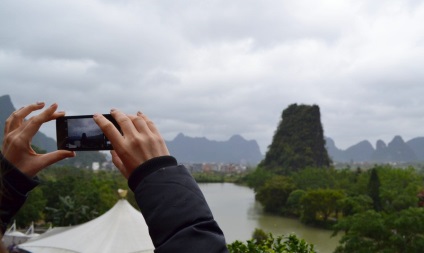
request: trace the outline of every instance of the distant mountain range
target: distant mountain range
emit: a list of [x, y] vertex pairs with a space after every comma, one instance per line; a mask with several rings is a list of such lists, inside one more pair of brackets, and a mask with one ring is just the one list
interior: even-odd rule
[[395, 136], [387, 145], [383, 140], [378, 140], [375, 149], [370, 142], [366, 140], [360, 142], [344, 150], [338, 149], [332, 139], [327, 137], [326, 140], [326, 147], [330, 156], [334, 162], [356, 162], [385, 163], [400, 162], [411, 163], [424, 162], [424, 137], [420, 137], [414, 138], [406, 142], [403, 140], [401, 136]]
[[176, 157], [179, 162], [200, 163], [207, 162], [231, 163], [257, 165], [263, 158], [263, 155], [261, 154], [259, 146], [255, 140], [245, 140], [241, 135], [234, 135], [227, 141], [217, 141], [209, 140], [203, 137], [188, 137], [181, 133], [176, 136], [174, 140], [166, 142], [169, 150], [172, 155]]
[[[200, 163], [207, 162], [247, 164], [253, 165], [257, 164], [264, 158], [256, 141], [252, 140], [248, 141], [239, 135], [234, 135], [227, 141], [217, 141], [209, 140], [205, 138], [189, 137], [179, 133], [173, 141], [166, 141], [169, 150], [172, 155], [176, 157], [179, 162], [184, 163]], [[0, 132], [4, 133], [4, 124], [6, 120], [15, 110], [9, 95], [0, 96]], [[67, 164], [71, 163], [82, 164], [90, 164], [95, 161], [101, 161], [105, 160], [104, 154], [97, 152], [78, 152], [77, 158], [67, 159]], [[33, 144], [49, 152], [57, 150], [56, 141], [39, 131], [33, 139]], [[0, 136], [0, 144], [3, 140], [3, 133]]]
[[[102, 162], [106, 161], [106, 155], [97, 151], [85, 151], [83, 152], [77, 152], [77, 157], [63, 160], [58, 164], [63, 165], [71, 165], [79, 167], [91, 168], [93, 162]], [[16, 110], [12, 103], [11, 99], [9, 95], [0, 96], [0, 143], [3, 143], [5, 122], [10, 115]], [[57, 145], [54, 139], [49, 137], [40, 131], [33, 137], [32, 144], [48, 152], [52, 151], [57, 150]]]
[[[203, 138], [195, 138], [186, 136], [180, 134], [172, 141], [168, 141], [167, 144], [170, 151], [179, 161], [186, 162], [224, 162], [258, 164], [264, 157], [260, 152], [258, 144], [254, 140], [248, 141], [239, 135], [235, 135], [228, 140], [223, 142], [213, 141]], [[399, 136], [395, 136], [392, 141], [387, 144], [381, 140], [377, 141], [375, 149], [370, 142], [366, 140], [360, 142], [344, 150], [337, 148], [334, 141], [330, 138], [326, 137], [326, 148], [333, 162], [340, 163], [348, 163], [352, 162], [359, 163], [390, 163], [399, 162], [411, 163], [424, 162], [424, 137], [417, 137], [406, 142]]]
[[[254, 165], [258, 164], [264, 157], [260, 150], [259, 146], [255, 140], [247, 140], [239, 135], [235, 135], [226, 141], [219, 141], [209, 140], [203, 137], [188, 137], [181, 133], [170, 141], [166, 141], [169, 150], [172, 155], [176, 157], [179, 162], [201, 163], [206, 162], [231, 163], [240, 163]], [[424, 137], [418, 137], [405, 142], [401, 136], [395, 136], [392, 141], [387, 144], [381, 140], [377, 141], [375, 149], [368, 140], [362, 141], [344, 150], [337, 148], [335, 141], [326, 136], [326, 147], [331, 158], [335, 162], [341, 162], [345, 163], [356, 162], [384, 163], [397, 162], [405, 162], [409, 163], [424, 162]], [[0, 133], [4, 133], [4, 125], [6, 120], [15, 109], [12, 103], [9, 95], [0, 96]], [[33, 144], [49, 152], [56, 150], [56, 141], [42, 133], [38, 132], [33, 140]], [[79, 152], [76, 158], [67, 160], [82, 163], [78, 159], [85, 160], [84, 164], [90, 164], [90, 160], [97, 161], [101, 161], [105, 160], [104, 154], [97, 152]], [[3, 143], [3, 134], [0, 134], [0, 143]]]

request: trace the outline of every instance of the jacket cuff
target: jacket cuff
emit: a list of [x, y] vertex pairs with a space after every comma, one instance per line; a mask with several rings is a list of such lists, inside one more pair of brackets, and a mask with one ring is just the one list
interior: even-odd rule
[[133, 171], [128, 180], [128, 184], [131, 190], [134, 192], [141, 181], [149, 175], [158, 170], [166, 167], [173, 166], [177, 165], [177, 161], [174, 157], [170, 156], [159, 156], [161, 157], [156, 157], [149, 160], [143, 163]]
[[1, 166], [2, 174], [3, 179], [1, 180], [5, 183], [8, 184], [10, 188], [20, 195], [25, 196], [34, 188], [39, 185], [39, 181], [37, 177], [33, 178], [28, 177], [24, 174], [12, 164], [0, 153]]

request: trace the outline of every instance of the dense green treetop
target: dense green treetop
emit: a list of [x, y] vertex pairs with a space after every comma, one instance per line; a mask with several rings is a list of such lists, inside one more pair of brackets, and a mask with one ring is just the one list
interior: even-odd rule
[[315, 249], [313, 244], [308, 244], [305, 240], [298, 238], [295, 234], [291, 234], [286, 236], [275, 236], [271, 234], [267, 234], [262, 231], [259, 239], [257, 236], [258, 234], [258, 230], [255, 230], [255, 234], [253, 235], [253, 239], [249, 240], [245, 242], [236, 241], [231, 244], [228, 244], [227, 246], [230, 253], [318, 253]]
[[[54, 226], [64, 226], [80, 224], [88, 221], [103, 214], [116, 204], [119, 198], [117, 191], [119, 189], [127, 189], [127, 180], [117, 171], [95, 171], [68, 166], [53, 166], [40, 172], [38, 176], [41, 182], [40, 186], [34, 189], [29, 196], [28, 200], [15, 217], [18, 227], [26, 227], [32, 222], [36, 222], [37, 224], [50, 223]], [[126, 198], [134, 207], [138, 208], [131, 190]]]

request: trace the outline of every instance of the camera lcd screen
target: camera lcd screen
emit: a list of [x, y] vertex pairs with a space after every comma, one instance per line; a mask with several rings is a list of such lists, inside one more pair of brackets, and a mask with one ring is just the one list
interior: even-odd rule
[[[57, 143], [58, 149], [63, 149], [77, 151], [100, 150], [109, 150], [113, 149], [112, 145], [95, 122], [92, 115], [86, 115], [82, 116], [69, 116], [58, 118], [56, 121]], [[117, 124], [111, 115], [108, 114], [104, 116], [114, 123], [115, 126], [119, 126]]]

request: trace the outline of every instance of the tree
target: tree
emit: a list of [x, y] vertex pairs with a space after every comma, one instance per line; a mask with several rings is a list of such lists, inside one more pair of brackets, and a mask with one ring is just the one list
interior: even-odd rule
[[343, 219], [335, 226], [335, 234], [341, 231], [345, 232], [340, 241], [340, 246], [336, 249], [335, 253], [355, 253], [359, 252], [392, 253], [420, 253], [424, 247], [424, 209], [415, 207], [402, 210], [402, 211], [389, 214], [372, 210], [350, 216]]
[[422, 252], [424, 248], [424, 208], [408, 208], [396, 213], [391, 214], [386, 221], [387, 227], [393, 232], [390, 238], [390, 246], [399, 250], [396, 252], [407, 252], [409, 253]]
[[246, 176], [244, 179], [249, 187], [254, 189], [255, 192], [267, 182], [265, 181], [267, 181], [273, 177], [274, 175], [273, 173], [260, 167], [259, 167], [247, 175]]
[[376, 168], [372, 168], [374, 169], [371, 169], [371, 174], [368, 186], [368, 193], [371, 198], [373, 201], [373, 206], [375, 211], [377, 211], [377, 212], [382, 210], [382, 206], [380, 198], [380, 182]]
[[265, 210], [269, 212], [277, 213], [281, 213], [291, 192], [295, 189], [295, 186], [291, 179], [288, 178], [288, 177], [276, 175], [265, 183], [265, 185], [258, 189], [258, 191], [256, 195], [256, 199], [263, 205]]
[[46, 211], [51, 212], [51, 216], [54, 224], [60, 226], [77, 225], [86, 222], [95, 218], [98, 216], [98, 212], [94, 210], [89, 210], [91, 208], [85, 205], [80, 205], [76, 203], [74, 199], [69, 196], [64, 196], [66, 197], [59, 196], [59, 208], [46, 207]]
[[264, 230], [257, 228], [256, 228], [253, 233], [252, 235], [252, 239], [256, 241], [257, 243], [261, 243], [266, 240], [268, 239], [268, 235]]
[[[39, 175], [43, 183], [40, 187], [42, 189], [43, 195], [46, 201], [46, 205], [50, 210], [44, 214], [46, 222], [53, 222], [54, 225], [65, 225], [74, 224], [86, 221], [109, 210], [115, 204], [118, 199], [117, 190], [120, 188], [124, 190], [127, 186], [126, 180], [116, 171], [101, 171], [95, 172], [88, 170], [65, 166], [67, 167], [54, 167], [44, 171]], [[82, 216], [63, 220], [58, 218], [61, 214], [69, 213], [66, 216], [71, 217], [78, 212], [82, 212]], [[134, 206], [137, 206], [132, 191], [127, 197], [129, 202]]]
[[331, 162], [326, 149], [322, 125], [320, 119], [320, 111], [317, 105], [312, 106], [292, 104], [282, 112], [282, 118], [274, 135], [273, 140], [265, 156], [265, 158], [260, 164], [260, 166], [276, 172], [286, 174], [292, 171], [298, 171], [308, 167], [329, 167]]
[[40, 188], [35, 188], [29, 195], [27, 200], [23, 206], [14, 218], [18, 227], [25, 227], [32, 222], [36, 222], [40, 220], [44, 219], [44, 213], [45, 209], [46, 201]]
[[337, 184], [336, 177], [337, 171], [333, 169], [311, 168], [306, 168], [296, 173], [292, 173], [291, 175], [297, 187], [300, 189], [306, 190], [324, 188], [335, 188], [336, 182]]
[[300, 216], [303, 209], [302, 206], [301, 201], [303, 197], [306, 193], [306, 191], [298, 189], [291, 192], [286, 202], [286, 204], [283, 210], [283, 213], [286, 214], [291, 215]]
[[301, 200], [301, 203], [303, 207], [303, 211], [301, 219], [304, 223], [322, 224], [326, 225], [329, 218], [332, 214], [337, 218], [337, 214], [339, 210], [340, 206], [339, 204], [340, 200], [344, 198], [344, 194], [342, 190], [326, 189], [308, 190]]
[[[340, 241], [340, 247], [339, 245], [334, 253], [359, 253], [374, 252], [372, 253], [385, 252], [381, 250], [388, 247], [384, 245], [386, 240], [391, 236], [385, 225], [385, 219], [384, 214], [376, 212], [375, 210], [370, 210], [365, 212], [356, 214], [345, 218], [338, 222], [335, 226], [335, 234], [341, 231], [345, 231], [345, 234]], [[386, 251], [389, 252], [396, 252], [394, 251]]]
[[423, 178], [422, 175], [418, 174], [414, 168], [393, 168], [390, 166], [379, 166], [375, 168], [378, 170], [378, 176], [381, 183], [380, 188], [380, 196], [382, 207], [386, 212], [393, 212], [412, 207], [416, 207], [419, 201], [418, 194], [422, 188], [422, 182]]
[[339, 204], [344, 217], [345, 216], [348, 216], [363, 212], [373, 208], [373, 202], [371, 198], [367, 195], [358, 195], [354, 196], [348, 196], [340, 200]]
[[267, 238], [263, 240], [258, 241], [253, 239], [252, 240], [248, 240], [244, 243], [239, 241], [236, 241], [231, 244], [227, 245], [227, 247], [230, 253], [317, 253], [314, 248], [314, 244], [309, 244], [305, 241], [303, 239], [299, 239], [296, 235], [292, 234], [285, 236], [279, 236], [275, 237], [270, 233]]

